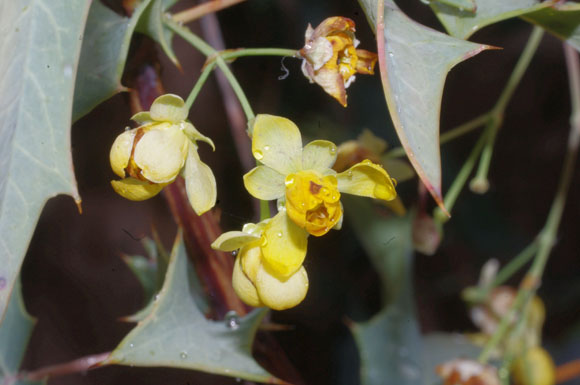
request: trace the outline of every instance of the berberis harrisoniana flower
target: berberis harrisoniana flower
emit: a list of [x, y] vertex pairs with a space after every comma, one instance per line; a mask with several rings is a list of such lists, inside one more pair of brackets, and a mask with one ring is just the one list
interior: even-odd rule
[[305, 36], [305, 46], [299, 51], [304, 60], [302, 66], [303, 73], [311, 82], [319, 84], [328, 94], [332, 96], [342, 105], [346, 107], [347, 103], [346, 90], [355, 79], [355, 74], [374, 74], [374, 66], [377, 60], [377, 54], [365, 50], [357, 49], [359, 42], [354, 36], [355, 24], [353, 20], [343, 17], [331, 17], [324, 20], [314, 30], [309, 23]]
[[296, 306], [305, 298], [308, 288], [308, 279], [306, 271], [302, 265], [307, 249], [307, 233], [295, 225], [282, 211], [275, 216], [257, 224], [247, 224], [243, 227], [243, 231], [232, 231], [223, 234], [214, 241], [211, 247], [224, 251], [230, 251], [239, 250], [235, 262], [232, 280], [233, 287], [238, 296], [247, 304], [255, 307], [267, 306], [276, 310], [283, 310]]
[[269, 115], [257, 115], [253, 127], [252, 151], [256, 159], [262, 163], [244, 175], [244, 183], [247, 190], [255, 197], [262, 200], [279, 200], [279, 207], [283, 207], [287, 215], [297, 226], [316, 236], [321, 236], [340, 223], [342, 216], [342, 207], [340, 203], [340, 194], [345, 193], [390, 201], [396, 197], [396, 191], [392, 180], [383, 167], [367, 159], [354, 165], [344, 172], [338, 173], [331, 168], [336, 160], [337, 148], [334, 143], [324, 140], [315, 140], [302, 147], [302, 141], [299, 129], [293, 122], [285, 118]]
[[157, 194], [167, 185], [173, 182], [180, 173], [185, 179], [188, 198], [195, 212], [199, 215], [209, 210], [216, 204], [216, 181], [211, 169], [201, 161], [197, 152], [197, 141], [203, 141], [215, 148], [211, 139], [201, 134], [187, 119], [188, 111], [182, 98], [171, 93], [159, 97], [152, 103], [150, 111], [137, 113], [131, 119], [138, 123], [139, 127], [124, 132], [117, 137], [112, 146], [110, 153], [110, 161], [113, 172], [124, 179], [111, 181], [113, 189], [122, 196], [130, 200], [139, 201], [151, 198]]

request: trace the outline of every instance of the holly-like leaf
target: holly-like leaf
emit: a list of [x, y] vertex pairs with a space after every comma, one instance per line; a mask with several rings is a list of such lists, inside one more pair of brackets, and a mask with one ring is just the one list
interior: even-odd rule
[[[27, 313], [22, 298], [20, 280], [14, 285], [13, 292], [6, 310], [4, 322], [0, 326], [0, 383], [4, 384], [11, 383], [17, 374], [36, 320]], [[14, 385], [21, 385], [25, 383], [16, 381]]]
[[91, 6], [84, 33], [82, 37], [82, 47], [78, 73], [75, 86], [75, 95], [73, 109], [73, 122], [89, 112], [100, 103], [117, 93], [127, 89], [121, 84], [121, 79], [127, 58], [130, 42], [137, 23], [151, 0], [143, 0], [135, 9], [131, 18], [122, 17], [105, 6], [98, 0], [94, 0]]
[[145, 10], [142, 17], [137, 25], [137, 31], [145, 34], [149, 36], [159, 43], [165, 53], [174, 64], [179, 67], [180, 65], [171, 45], [173, 34], [171, 30], [165, 27], [163, 20], [166, 16], [165, 10], [176, 2], [172, 0], [152, 0], [151, 2]]
[[80, 201], [74, 176], [70, 151], [70, 133], [73, 91], [81, 45], [81, 37], [90, 4], [90, 0], [22, 0], [18, 1], [3, 1], [0, 5], [0, 28], [2, 32], [0, 42], [0, 130], [0, 236], [0, 321], [3, 316], [29, 242], [42, 209], [47, 199], [62, 193], [71, 194], [79, 205]]
[[382, 295], [383, 309], [368, 321], [354, 324], [351, 329], [358, 347], [361, 359], [361, 383], [365, 385], [375, 385], [384, 384], [387, 377], [392, 384], [405, 385], [423, 385], [421, 356], [423, 351], [421, 338], [415, 314], [412, 295], [412, 264], [413, 256], [412, 233], [412, 220], [414, 213], [409, 213], [404, 217], [393, 216], [385, 217], [376, 212], [370, 202], [350, 197], [344, 197], [345, 211], [359, 240], [366, 251], [382, 281], [383, 291]]
[[444, 210], [441, 189], [441, 169], [439, 139], [440, 106], [445, 79], [451, 68], [457, 64], [491, 47], [454, 38], [426, 27], [411, 20], [390, 0], [385, 1], [384, 10], [384, 30], [377, 27], [377, 0], [360, 0], [372, 27], [376, 30], [378, 44], [379, 66], [386, 99], [390, 114], [399, 138], [415, 170], [436, 201]]
[[571, 2], [565, 3], [557, 3], [551, 6], [525, 14], [521, 17], [527, 21], [535, 24], [543, 28], [569, 44], [580, 51], [580, 4]]
[[541, 9], [554, 3], [554, 0], [542, 2], [539, 0], [475, 0], [477, 8], [475, 14], [456, 7], [452, 7], [441, 2], [431, 2], [430, 5], [432, 9], [449, 34], [457, 38], [466, 39], [474, 33], [485, 26]]
[[435, 2], [451, 7], [458, 9], [460, 11], [475, 13], [477, 8], [475, 1], [476, 0], [434, 0]]
[[251, 346], [257, 328], [267, 309], [258, 309], [242, 318], [232, 317], [222, 322], [207, 320], [199, 310], [192, 287], [197, 279], [192, 265], [188, 262], [184, 247], [179, 237], [173, 249], [164, 284], [150, 312], [125, 338], [102, 365], [111, 364], [118, 364], [136, 366], [159, 366], [192, 369], [260, 382], [281, 383], [278, 379], [274, 378], [256, 363], [251, 354]]

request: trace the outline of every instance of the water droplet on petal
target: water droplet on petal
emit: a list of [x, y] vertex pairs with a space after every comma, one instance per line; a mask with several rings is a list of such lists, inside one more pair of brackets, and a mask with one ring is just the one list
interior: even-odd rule
[[263, 151], [269, 151], [270, 150], [270, 146], [269, 145], [265, 145], [263, 149], [265, 150]]
[[180, 353], [180, 358], [184, 360], [188, 358], [188, 356], [187, 352], [184, 351]]
[[234, 250], [233, 252], [232, 250], [232, 256], [236, 257], [238, 254], [238, 250]]
[[349, 170], [347, 173], [347, 177], [350, 178], [352, 178], [353, 174], [353, 172]]
[[277, 235], [280, 239], [283, 235], [283, 234], [280, 230], [277, 234]]
[[240, 327], [240, 322], [239, 317], [236, 312], [232, 310], [232, 311], [227, 312], [224, 319], [226, 327], [232, 330], [236, 330]]
[[294, 185], [295, 180], [293, 176], [288, 176], [285, 181], [285, 185], [288, 186], [292, 185], [293, 183]]
[[261, 239], [261, 247], [263, 247], [267, 246], [268, 242], [267, 238], [264, 236], [262, 236]]
[[134, 348], [134, 344], [132, 342], [130, 345], [129, 343], [129, 348]]
[[329, 151], [331, 155], [337, 154], [336, 153], [337, 150], [335, 146], [332, 146]]
[[258, 160], [261, 160], [263, 157], [263, 153], [261, 151], [257, 150], [253, 152], [254, 157]]

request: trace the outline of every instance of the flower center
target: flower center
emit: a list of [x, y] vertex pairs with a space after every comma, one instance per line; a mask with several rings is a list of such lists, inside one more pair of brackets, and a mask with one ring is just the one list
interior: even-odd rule
[[324, 176], [312, 170], [304, 170], [293, 174], [289, 174], [286, 178], [286, 208], [288, 216], [299, 226], [303, 228], [311, 234], [316, 236], [320, 236], [328, 232], [340, 220], [342, 213], [342, 209], [340, 203], [340, 193], [337, 187], [337, 179], [334, 175]]

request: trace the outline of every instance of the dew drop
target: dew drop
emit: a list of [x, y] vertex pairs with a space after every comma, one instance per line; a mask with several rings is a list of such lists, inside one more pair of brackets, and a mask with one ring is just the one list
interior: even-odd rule
[[390, 51], [388, 53], [389, 57], [392, 57], [390, 58], [394, 57], [394, 53]]
[[134, 344], [132, 342], [130, 345], [129, 343], [129, 348], [134, 348]]
[[307, 44], [304, 46], [305, 50], [309, 50], [313, 48], [312, 47], [310, 44]]
[[263, 153], [261, 151], [257, 150], [253, 152], [254, 157], [258, 160], [261, 160], [263, 157]]
[[238, 250], [234, 250], [233, 252], [232, 250], [232, 256], [236, 257], [238, 254]]
[[347, 173], [347, 177], [350, 178], [354, 177], [353, 176], [353, 172], [352, 171], [348, 171]]
[[283, 234], [280, 230], [277, 234], [277, 237], [282, 238]]
[[187, 352], [184, 351], [180, 353], [180, 358], [184, 360], [188, 358], [188, 356]]
[[287, 177], [285, 181], [285, 185], [288, 186], [292, 185], [293, 183], [294, 185], [295, 179], [292, 177]]
[[63, 73], [65, 77], [70, 78], [72, 76], [73, 72], [72, 66], [68, 65], [67, 64], [64, 68], [64, 69]]
[[261, 241], [261, 247], [263, 247], [267, 246], [268, 242], [267, 238], [264, 236], [262, 236]]
[[329, 151], [331, 155], [332, 155], [336, 154], [337, 150], [335, 146], [332, 146]]
[[265, 150], [263, 151], [269, 151], [270, 150], [270, 146], [269, 145], [265, 145], [263, 149]]
[[240, 327], [240, 322], [239, 317], [236, 312], [232, 310], [232, 311], [227, 312], [224, 319], [226, 327], [232, 330], [236, 330]]

